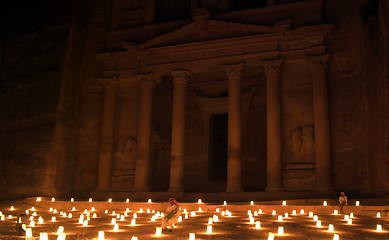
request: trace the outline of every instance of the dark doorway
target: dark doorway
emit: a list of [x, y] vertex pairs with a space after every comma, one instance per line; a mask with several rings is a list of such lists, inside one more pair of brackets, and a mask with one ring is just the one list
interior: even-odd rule
[[209, 180], [214, 181], [227, 180], [227, 168], [228, 136], [228, 113], [222, 114], [216, 114], [210, 116], [210, 132], [209, 137], [210, 135], [209, 158], [209, 168], [208, 172]]

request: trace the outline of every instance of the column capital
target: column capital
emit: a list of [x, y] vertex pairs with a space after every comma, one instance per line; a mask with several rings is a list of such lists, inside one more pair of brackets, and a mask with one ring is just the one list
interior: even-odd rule
[[275, 60], [261, 60], [260, 63], [261, 65], [264, 69], [265, 74], [274, 73], [280, 73], [282, 64], [283, 63], [283, 59], [277, 59]]
[[105, 87], [109, 87], [116, 86], [118, 83], [118, 79], [115, 75], [114, 77], [102, 78], [98, 78], [98, 82], [99, 82]]
[[172, 80], [175, 85], [178, 84], [186, 84], [189, 80], [189, 76], [193, 75], [191, 74], [193, 73], [187, 70], [175, 70], [171, 71]]
[[244, 63], [238, 63], [236, 64], [227, 64], [223, 65], [224, 68], [226, 72], [228, 78], [231, 79], [241, 79]]
[[323, 55], [312, 56], [308, 56], [305, 58], [310, 64], [311, 70], [313, 71], [322, 70], [326, 70], [328, 66], [328, 62], [330, 57], [330, 54], [325, 54]]
[[149, 73], [145, 73], [139, 74], [137, 75], [139, 83], [141, 87], [151, 87], [151, 88], [155, 86], [155, 82], [153, 78], [153, 73], [151, 72]]

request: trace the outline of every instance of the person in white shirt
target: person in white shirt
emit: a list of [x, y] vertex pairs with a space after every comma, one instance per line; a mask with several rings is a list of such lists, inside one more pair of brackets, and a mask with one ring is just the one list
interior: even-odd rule
[[161, 226], [163, 230], [163, 231], [167, 231], [172, 232], [174, 225], [178, 220], [179, 217], [181, 213], [181, 210], [179, 205], [177, 201], [173, 198], [169, 198], [168, 200], [170, 204], [169, 207], [167, 207], [164, 218], [161, 219]]

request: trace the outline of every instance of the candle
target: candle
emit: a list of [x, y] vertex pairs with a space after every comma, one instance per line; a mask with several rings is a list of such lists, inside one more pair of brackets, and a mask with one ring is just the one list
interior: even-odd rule
[[211, 234], [212, 232], [212, 225], [207, 225], [207, 234]]
[[338, 234], [334, 234], [333, 239], [334, 240], [339, 240], [340, 239]]
[[376, 217], [378, 218], [382, 217], [381, 216], [380, 212], [377, 212]]
[[282, 205], [285, 206], [286, 206], [286, 201], [282, 201]]
[[200, 199], [198, 199], [198, 204], [201, 204], [202, 202], [202, 200]]
[[157, 236], [161, 236], [162, 232], [162, 227], [156, 227], [155, 235]]
[[283, 235], [284, 233], [284, 227], [283, 226], [279, 226], [278, 229], [278, 235]]
[[360, 201], [356, 201], [356, 206], [360, 206]]
[[256, 229], [260, 229], [261, 228], [261, 224], [260, 221], [256, 221], [255, 227]]
[[105, 239], [105, 235], [104, 231], [98, 231], [98, 240], [104, 240]]
[[269, 232], [268, 236], [268, 240], [274, 240], [274, 234], [271, 232]]
[[329, 232], [333, 232], [334, 231], [334, 227], [333, 224], [329, 224], [328, 229]]
[[323, 204], [323, 206], [327, 206], [327, 201], [324, 201]]
[[382, 232], [382, 225], [378, 224], [377, 223], [376, 231], [378, 232]]
[[119, 230], [119, 225], [116, 223], [114, 226], [113, 231], [118, 232]]
[[48, 233], [46, 232], [42, 232], [41, 231], [39, 240], [48, 240]]
[[63, 233], [64, 231], [64, 227], [63, 226], [59, 226], [57, 230], [57, 234]]
[[316, 223], [316, 227], [320, 228], [321, 226], [321, 221], [319, 219]]
[[195, 240], [195, 233], [189, 233], [189, 240]]
[[252, 201], [251, 200], [250, 205], [254, 205], [254, 201]]

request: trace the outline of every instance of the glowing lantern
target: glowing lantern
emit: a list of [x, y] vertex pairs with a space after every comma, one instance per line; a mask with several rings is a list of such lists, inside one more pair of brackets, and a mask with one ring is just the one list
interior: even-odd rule
[[59, 226], [57, 230], [57, 234], [63, 233], [64, 231], [64, 227], [63, 226]]
[[351, 218], [347, 220], [347, 224], [350, 225], [352, 224], [352, 219]]
[[219, 220], [219, 219], [218, 215], [213, 215], [213, 220], [214, 222], [218, 222]]
[[360, 206], [360, 201], [356, 201], [356, 206]]
[[16, 210], [15, 209], [14, 206], [11, 206], [10, 209], [12, 211]]
[[58, 235], [57, 240], [65, 240], [66, 238], [66, 234], [64, 233], [62, 233]]
[[150, 199], [148, 199], [148, 203], [152, 203], [152, 200]]
[[73, 211], [77, 210], [76, 209], [73, 205], [72, 210]]
[[321, 221], [319, 219], [316, 223], [316, 227], [320, 228], [321, 226]]
[[251, 216], [249, 220], [250, 224], [254, 224], [255, 219], [252, 217]]
[[53, 202], [55, 202], [55, 198], [53, 196], [51, 200]]
[[208, 224], [212, 224], [213, 222], [213, 218], [209, 217], [208, 222]]
[[284, 218], [288, 219], [288, 213], [284, 213]]
[[251, 200], [250, 205], [254, 205], [254, 201], [252, 201]]
[[273, 233], [271, 232], [269, 232], [268, 237], [268, 239], [266, 240], [274, 240], [274, 236], [275, 237]]
[[336, 215], [338, 215], [338, 210], [334, 210], [333, 214]]
[[195, 233], [189, 233], [189, 240], [195, 240]]
[[216, 208], [216, 212], [219, 213], [220, 211], [220, 209], [218, 208]]
[[327, 201], [324, 201], [323, 204], [323, 206], [327, 206]]
[[262, 209], [259, 209], [258, 212], [258, 214], [263, 214], [263, 213]]
[[39, 202], [41, 202], [41, 197], [37, 197], [36, 201]]
[[313, 212], [310, 211], [308, 216], [312, 218], [313, 216]]
[[272, 215], [275, 216], [276, 215], [276, 211], [274, 210], [272, 210]]
[[83, 225], [84, 227], [88, 226], [88, 220], [84, 220]]
[[196, 212], [194, 211], [191, 212], [191, 217], [192, 217], [196, 216]]
[[378, 232], [382, 232], [382, 225], [378, 224], [377, 223], [376, 231]]
[[203, 211], [201, 207], [199, 207], [198, 210], [200, 212], [202, 212]]
[[348, 221], [349, 219], [349, 215], [345, 215], [344, 218], [344, 220]]
[[116, 223], [116, 218], [112, 218], [111, 221], [111, 225], [115, 225]]
[[42, 232], [41, 231], [39, 240], [48, 240], [48, 233], [46, 232]]
[[198, 204], [201, 204], [202, 202], [202, 200], [200, 199], [198, 199]]
[[185, 214], [184, 218], [187, 219], [189, 218], [188, 214]]
[[340, 239], [338, 234], [334, 234], [333, 239], [334, 240], [339, 240]]
[[283, 219], [282, 215], [279, 215], [278, 218], [278, 222], [282, 222], [283, 220]]
[[115, 224], [113, 230], [113, 231], [118, 232], [119, 230], [119, 225], [117, 224]]
[[301, 209], [300, 212], [300, 214], [305, 214], [304, 209]]
[[318, 216], [316, 215], [313, 216], [313, 221], [318, 221]]
[[207, 234], [211, 234], [212, 232], [212, 225], [207, 225]]
[[377, 212], [376, 216], [377, 218], [381, 218], [381, 216], [380, 212]]
[[32, 229], [30, 228], [26, 228], [26, 238], [32, 238]]
[[284, 227], [283, 226], [279, 226], [278, 229], [278, 235], [283, 235], [284, 233]]
[[71, 198], [71, 202], [74, 202], [74, 198]]
[[296, 209], [295, 211], [294, 209], [292, 212], [292, 215], [296, 215], [297, 213]]
[[136, 219], [134, 217], [131, 221], [131, 224], [129, 225], [134, 226], [136, 225]]
[[43, 224], [44, 220], [41, 216], [38, 218], [38, 223], [41, 224]]
[[255, 227], [256, 229], [260, 229], [261, 228], [261, 224], [260, 221], [256, 221]]
[[282, 205], [285, 206], [286, 206], [286, 201], [282, 201]]
[[52, 215], [51, 222], [56, 222], [56, 218], [57, 217], [53, 216]]
[[178, 222], [182, 222], [182, 216], [180, 215], [177, 220]]
[[132, 236], [131, 240], [138, 240], [138, 237], [134, 236]]
[[137, 213], [133, 213], [133, 218], [136, 219], [137, 217]]
[[126, 202], [127, 203], [129, 203], [129, 199], [127, 197]]
[[354, 213], [352, 211], [350, 214], [350, 218], [354, 218]]
[[162, 227], [156, 227], [155, 235], [157, 236], [161, 236], [162, 234]]
[[105, 239], [105, 235], [104, 231], [98, 231], [98, 240], [104, 240]]
[[227, 202], [225, 201], [224, 200], [223, 205], [227, 205]]
[[334, 227], [333, 224], [329, 224], [328, 229], [329, 232], [333, 232], [334, 231]]

